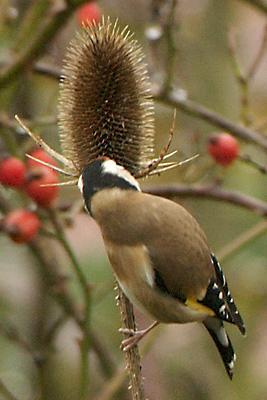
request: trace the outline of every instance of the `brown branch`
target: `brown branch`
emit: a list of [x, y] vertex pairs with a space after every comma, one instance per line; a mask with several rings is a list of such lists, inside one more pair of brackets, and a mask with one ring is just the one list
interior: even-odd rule
[[267, 174], [267, 166], [260, 163], [252, 159], [250, 155], [244, 154], [239, 156], [239, 160], [251, 166], [256, 169], [261, 173], [263, 174]]
[[166, 93], [160, 93], [155, 91], [155, 98], [161, 102], [173, 106], [194, 117], [199, 118], [207, 122], [233, 134], [235, 136], [243, 140], [256, 144], [261, 147], [267, 152], [267, 138], [259, 133], [231, 121], [217, 113], [191, 100], [187, 99], [185, 95], [181, 95], [181, 91], [176, 88]]
[[197, 197], [222, 201], [235, 205], [239, 206], [246, 209], [254, 212], [259, 215], [263, 216], [267, 216], [267, 203], [263, 201], [256, 199], [255, 198], [236, 191], [227, 190], [222, 188], [218, 186], [204, 185], [190, 186], [192, 185], [179, 185], [171, 186], [167, 185], [165, 186], [156, 186], [146, 191], [152, 194], [162, 196], [169, 198], [177, 197]]
[[[267, 138], [258, 132], [233, 122], [212, 110], [198, 103], [186, 98], [179, 89], [175, 88], [167, 92], [160, 92], [159, 87], [154, 87], [154, 95], [155, 99], [161, 102], [172, 106], [192, 116], [208, 122], [208, 123], [231, 133], [242, 140], [250, 142], [262, 147], [267, 152]], [[61, 70], [56, 66], [54, 66], [41, 62], [36, 63], [34, 68], [36, 72], [50, 76], [56, 79], [60, 78]]]

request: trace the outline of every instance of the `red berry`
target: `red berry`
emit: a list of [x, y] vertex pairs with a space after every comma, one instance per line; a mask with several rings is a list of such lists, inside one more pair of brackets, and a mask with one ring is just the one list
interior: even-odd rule
[[0, 183], [7, 186], [20, 188], [23, 184], [25, 179], [26, 168], [24, 164], [21, 160], [14, 157], [10, 157], [3, 159], [0, 163]]
[[40, 185], [47, 185], [52, 184], [60, 182], [59, 181], [58, 175], [52, 170], [46, 167], [42, 167], [40, 168], [36, 168], [29, 172], [28, 179], [25, 186], [25, 189], [28, 195], [39, 205], [43, 207], [50, 207], [58, 195], [59, 190], [59, 186], [50, 186], [44, 187]]
[[2, 228], [10, 237], [14, 242], [19, 243], [25, 243], [30, 241], [36, 236], [41, 225], [41, 223], [38, 217], [35, 213], [28, 211], [24, 209], [17, 209], [7, 214], [2, 223]]
[[[35, 158], [45, 162], [54, 166], [57, 166], [57, 164], [55, 160], [51, 157], [42, 149], [35, 149], [29, 154], [34, 157], [36, 157]], [[26, 164], [29, 169], [42, 167], [46, 167], [47, 166], [43, 165], [36, 161], [32, 159], [28, 158], [26, 162]]]
[[94, 20], [96, 23], [100, 21], [101, 17], [101, 12], [99, 6], [94, 2], [88, 2], [90, 3], [86, 3], [80, 7], [78, 9], [76, 14], [79, 25], [88, 24]]
[[223, 166], [227, 166], [233, 162], [237, 157], [239, 153], [239, 145], [237, 141], [234, 137], [227, 133], [222, 133], [213, 136], [209, 139], [208, 146], [208, 151], [215, 161]]

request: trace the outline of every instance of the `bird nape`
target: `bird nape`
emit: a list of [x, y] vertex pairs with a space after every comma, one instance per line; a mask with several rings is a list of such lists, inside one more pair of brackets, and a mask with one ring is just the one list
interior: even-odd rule
[[224, 327], [224, 321], [236, 325], [242, 334], [245, 334], [245, 327], [230, 292], [224, 275], [218, 262], [208, 246], [206, 236], [194, 217], [179, 204], [164, 198], [142, 192], [137, 181], [126, 169], [107, 158], [99, 158], [88, 164], [80, 176], [78, 186], [83, 196], [86, 209], [95, 220], [101, 230], [106, 250], [115, 275], [122, 290], [131, 301], [155, 319], [151, 327], [143, 331], [129, 332], [130, 337], [122, 343], [125, 352], [134, 345], [148, 332], [160, 322], [167, 323], [176, 323], [199, 322], [203, 323], [213, 340], [220, 354], [229, 377], [232, 378], [236, 356], [229, 338]]

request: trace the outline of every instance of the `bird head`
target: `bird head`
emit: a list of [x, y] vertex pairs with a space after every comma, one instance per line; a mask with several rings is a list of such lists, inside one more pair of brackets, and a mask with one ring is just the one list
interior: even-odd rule
[[92, 197], [98, 192], [105, 189], [113, 189], [115, 188], [123, 190], [130, 190], [141, 191], [140, 187], [136, 179], [125, 168], [118, 164], [113, 160], [106, 157], [101, 157], [89, 163], [83, 170], [79, 178], [78, 183], [78, 187], [83, 197], [86, 209], [90, 214], [90, 205]]

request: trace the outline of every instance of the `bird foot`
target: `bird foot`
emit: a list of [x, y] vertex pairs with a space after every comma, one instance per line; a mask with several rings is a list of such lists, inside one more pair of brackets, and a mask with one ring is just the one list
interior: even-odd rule
[[129, 350], [134, 346], [148, 333], [156, 326], [160, 323], [158, 321], [154, 321], [149, 327], [143, 330], [138, 330], [136, 331], [132, 329], [125, 328], [121, 328], [120, 327], [119, 332], [130, 336], [129, 338], [124, 339], [121, 343], [121, 348], [123, 352], [125, 352]]
[[123, 352], [129, 351], [131, 349], [144, 337], [147, 332], [147, 330], [134, 331], [133, 329], [122, 328], [118, 330], [120, 331], [118, 332], [129, 335], [130, 337], [123, 340], [122, 340], [121, 344], [121, 348]]

